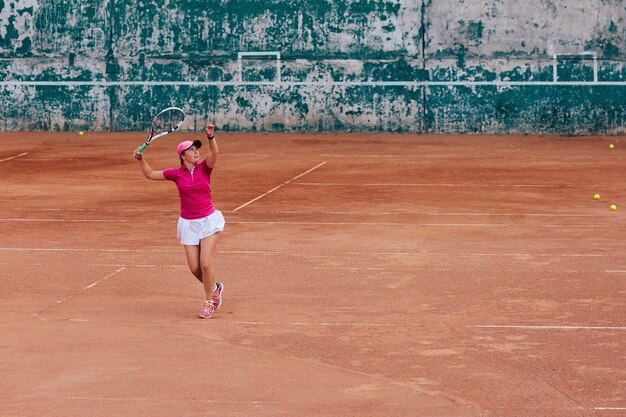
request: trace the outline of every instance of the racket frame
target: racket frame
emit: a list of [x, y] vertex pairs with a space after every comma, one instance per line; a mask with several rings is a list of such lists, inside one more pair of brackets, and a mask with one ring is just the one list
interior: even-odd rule
[[[139, 147], [138, 152], [142, 153], [151, 142], [156, 139], [163, 136], [178, 130], [182, 124], [186, 115], [184, 111], [177, 107], [169, 107], [159, 112], [152, 121], [151, 130], [150, 136], [146, 142]], [[156, 122], [161, 115], [166, 112], [172, 110], [176, 110], [181, 112], [183, 117], [178, 123], [167, 131], [161, 132], [155, 135], [156, 131], [154, 127]]]

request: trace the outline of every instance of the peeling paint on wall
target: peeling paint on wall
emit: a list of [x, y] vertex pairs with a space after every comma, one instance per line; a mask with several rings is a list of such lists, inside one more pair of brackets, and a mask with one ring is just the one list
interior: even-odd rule
[[[142, 130], [159, 108], [177, 104], [190, 113], [184, 129], [201, 129], [203, 116], [209, 112], [226, 131], [330, 131], [536, 133], [625, 133], [623, 99], [626, 92], [626, 10], [622, 1], [587, 2], [583, 0], [529, 0], [523, 4], [493, 0], [316, 0], [305, 3], [292, 0], [265, 1], [253, 0], [101, 0], [0, 0], [0, 118], [4, 129], [53, 130]], [[274, 51], [280, 54], [280, 76], [277, 69], [277, 56], [243, 58], [239, 74], [238, 52]]]

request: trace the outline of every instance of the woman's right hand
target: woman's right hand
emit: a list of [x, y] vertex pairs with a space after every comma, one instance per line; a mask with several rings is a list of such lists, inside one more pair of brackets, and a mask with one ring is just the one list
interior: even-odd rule
[[136, 148], [133, 153], [133, 157], [138, 160], [142, 160], [143, 159], [143, 155], [142, 154], [139, 150], [139, 148]]

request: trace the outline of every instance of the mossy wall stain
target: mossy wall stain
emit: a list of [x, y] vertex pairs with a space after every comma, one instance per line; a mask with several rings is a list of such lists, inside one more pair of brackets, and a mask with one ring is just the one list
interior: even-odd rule
[[[330, 131], [536, 133], [624, 133], [624, 86], [516, 86], [354, 85], [337, 83], [434, 81], [439, 82], [553, 82], [553, 54], [597, 53], [598, 80], [622, 83], [626, 78], [626, 11], [619, 1], [588, 2], [583, 0], [528, 0], [522, 3], [493, 0], [315, 0], [305, 3], [293, 0], [186, 0], [0, 0], [0, 83], [0, 118], [5, 129], [56, 130], [144, 130], [157, 109], [172, 105], [183, 106], [190, 116], [183, 129], [199, 130], [208, 113], [227, 131]], [[593, 60], [571, 56], [556, 63], [559, 81], [593, 81]], [[281, 53], [280, 84], [274, 58], [244, 58], [241, 77], [245, 82], [263, 82], [267, 85], [238, 85], [237, 53], [274, 50]], [[79, 82], [137, 82], [141, 84], [68, 86], [62, 83]], [[179, 81], [225, 83], [235, 85], [159, 85]], [[6, 81], [48, 82], [52, 85], [13, 85]]]

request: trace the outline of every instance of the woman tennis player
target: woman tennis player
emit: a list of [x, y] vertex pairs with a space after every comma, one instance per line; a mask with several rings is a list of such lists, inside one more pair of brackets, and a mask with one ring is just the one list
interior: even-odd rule
[[142, 173], [147, 179], [159, 181], [168, 180], [175, 182], [179, 192], [181, 211], [177, 226], [177, 236], [184, 247], [189, 268], [195, 277], [203, 284], [206, 297], [205, 304], [199, 314], [200, 318], [209, 319], [220, 306], [222, 301], [223, 284], [215, 281], [215, 258], [217, 242], [220, 234], [224, 230], [225, 221], [221, 212], [215, 209], [211, 197], [210, 176], [216, 162], [218, 151], [218, 147], [214, 134], [215, 125], [207, 122], [205, 130], [209, 145], [209, 152], [207, 158], [201, 161], [199, 150], [203, 144], [198, 140], [181, 142], [178, 146], [177, 151], [181, 166], [160, 171], [155, 171], [148, 164], [138, 148], [134, 152], [133, 156], [139, 161]]

